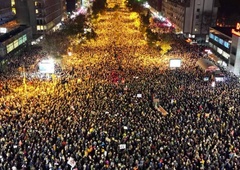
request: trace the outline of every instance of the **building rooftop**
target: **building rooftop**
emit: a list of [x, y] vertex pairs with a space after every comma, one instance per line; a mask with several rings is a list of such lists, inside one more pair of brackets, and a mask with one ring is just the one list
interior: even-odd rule
[[19, 25], [18, 27], [14, 29], [9, 32], [4, 34], [0, 34], [0, 43], [5, 41], [10, 38], [16, 35], [21, 32], [27, 28], [29, 27], [27, 26], [21, 26]]
[[4, 12], [6, 13], [1, 13], [1, 9], [0, 11], [0, 25], [4, 24], [15, 19], [15, 15], [12, 11]]
[[222, 33], [229, 37], [232, 37], [232, 31], [231, 33], [232, 29], [236, 28], [234, 27], [211, 27], [216, 30], [217, 30], [217, 31]]
[[4, 28], [8, 31], [6, 32], [10, 32], [10, 31], [15, 29], [15, 28], [19, 27], [19, 25], [16, 20], [14, 20], [9, 22], [8, 22], [1, 25], [0, 24], [0, 28]]

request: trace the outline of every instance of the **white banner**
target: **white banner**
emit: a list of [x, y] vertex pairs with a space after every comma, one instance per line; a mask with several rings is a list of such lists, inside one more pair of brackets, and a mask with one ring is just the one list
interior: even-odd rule
[[120, 144], [119, 147], [121, 149], [126, 149], [126, 144]]

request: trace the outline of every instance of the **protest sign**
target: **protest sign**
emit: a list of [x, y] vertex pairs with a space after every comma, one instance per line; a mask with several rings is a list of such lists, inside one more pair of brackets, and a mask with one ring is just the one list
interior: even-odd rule
[[119, 147], [119, 149], [123, 150], [121, 149], [126, 149], [126, 144], [120, 144]]

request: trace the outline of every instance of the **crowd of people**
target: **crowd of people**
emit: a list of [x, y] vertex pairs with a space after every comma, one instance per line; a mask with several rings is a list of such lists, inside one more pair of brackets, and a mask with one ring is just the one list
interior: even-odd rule
[[[205, 72], [195, 65], [196, 61], [203, 56], [203, 47], [188, 45], [174, 35], [168, 34], [172, 41], [172, 48], [167, 54], [163, 55], [157, 50], [147, 45], [145, 38], [135, 25], [134, 21], [129, 18], [130, 12], [120, 5], [119, 11], [108, 11], [98, 17], [103, 21], [95, 25], [98, 38], [72, 48], [73, 56], [63, 56], [62, 65], [64, 65], [62, 77], [54, 84], [37, 79], [28, 79], [26, 84], [40, 90], [32, 92], [28, 90], [28, 96], [23, 95], [13, 90], [24, 85], [20, 74], [17, 70], [22, 65], [28, 67], [44, 56], [37, 48], [24, 54], [23, 58], [10, 61], [8, 74], [1, 75], [0, 108], [0, 170], [59, 170], [76, 169], [81, 170], [104, 169], [125, 170], [129, 169], [140, 170], [199, 170], [240, 170], [240, 110], [239, 103], [240, 93], [238, 79], [225, 72], [225, 82], [217, 82], [215, 87], [211, 86], [211, 80], [204, 81]], [[169, 69], [169, 58], [178, 58], [182, 60], [182, 66], [177, 69]], [[164, 115], [153, 107], [153, 98], [159, 99], [159, 104], [169, 113]], [[55, 87], [46, 93], [40, 93], [40, 91], [47, 91], [49, 84]]]

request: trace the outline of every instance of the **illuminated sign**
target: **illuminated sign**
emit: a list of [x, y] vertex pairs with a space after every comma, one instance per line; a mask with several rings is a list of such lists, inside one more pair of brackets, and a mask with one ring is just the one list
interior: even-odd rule
[[[230, 48], [230, 43], [227, 42], [217, 36], [210, 33], [210, 37], [209, 35], [210, 39], [214, 39], [213, 40], [227, 48]], [[240, 32], [239, 33], [240, 35]]]
[[232, 29], [232, 34], [233, 34], [240, 37], [240, 23], [237, 23], [236, 28], [237, 29]]
[[214, 36], [211, 32], [210, 34], [210, 38], [213, 39], [214, 39]]
[[240, 30], [240, 23], [237, 23], [236, 28], [236, 30]]
[[222, 40], [220, 37], [218, 42], [222, 45], [224, 44], [223, 38]]
[[225, 41], [224, 40], [224, 45], [226, 48], [230, 48], [230, 43], [229, 43]]

